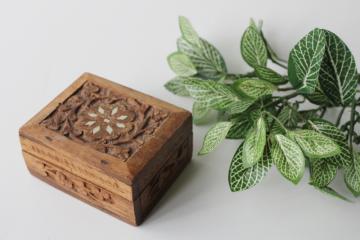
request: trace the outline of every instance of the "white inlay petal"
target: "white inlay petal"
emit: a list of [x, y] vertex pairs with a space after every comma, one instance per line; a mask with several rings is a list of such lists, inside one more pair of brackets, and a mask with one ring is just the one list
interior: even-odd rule
[[94, 118], [97, 117], [97, 114], [93, 113], [88, 113], [89, 116]]
[[104, 119], [105, 124], [106, 123], [110, 123], [110, 120], [108, 119]]
[[105, 111], [100, 105], [98, 108], [98, 112], [102, 114], [106, 113], [105, 112]]
[[119, 120], [124, 120], [128, 118], [128, 116], [126, 115], [122, 115], [117, 118]]
[[99, 132], [101, 128], [99, 127], [101, 126], [97, 126], [93, 128], [92, 133], [95, 134]]
[[118, 111], [118, 107], [116, 107], [112, 109], [111, 115], [113, 115], [117, 113]]
[[113, 128], [112, 127], [108, 125], [106, 128], [106, 130], [110, 135], [113, 131]]
[[116, 123], [116, 126], [119, 128], [125, 128], [125, 125], [122, 123]]
[[87, 126], [91, 126], [97, 122], [95, 121], [89, 121], [84, 124]]

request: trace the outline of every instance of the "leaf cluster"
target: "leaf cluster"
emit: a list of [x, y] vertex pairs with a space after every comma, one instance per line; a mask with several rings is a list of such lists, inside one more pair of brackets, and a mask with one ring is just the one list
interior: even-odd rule
[[[261, 181], [272, 166], [275, 166], [284, 178], [295, 184], [301, 181], [307, 168], [310, 174], [310, 184], [320, 191], [347, 200], [330, 186], [339, 171], [344, 170], [344, 180], [349, 190], [356, 196], [360, 196], [360, 155], [355, 149], [360, 142], [360, 134], [356, 132], [357, 124], [360, 124], [360, 115], [356, 108], [360, 105], [359, 87], [360, 83], [354, 57], [345, 43], [336, 35], [328, 30], [316, 28], [304, 36], [291, 50], [287, 61], [281, 59], [270, 46], [262, 30], [262, 22], [256, 23], [251, 20], [240, 41], [240, 53], [246, 63], [253, 69], [249, 73], [229, 73], [223, 57], [214, 46], [199, 36], [186, 17], [179, 17], [181, 36], [177, 42], [177, 51], [169, 55], [168, 62], [176, 77], [165, 84], [166, 89], [179, 96], [190, 96], [195, 100], [192, 108], [194, 124], [206, 124], [208, 114], [216, 110], [219, 116], [218, 120], [207, 132], [199, 155], [207, 154], [214, 150], [224, 139], [240, 140], [238, 148], [235, 152], [229, 168], [229, 184], [231, 191], [239, 191], [248, 189]], [[335, 122], [324, 119], [324, 114], [330, 108], [341, 108], [339, 115]], [[347, 108], [351, 113], [350, 119], [340, 126], [342, 115]], [[286, 74], [281, 74], [268, 65], [277, 65], [285, 69]], [[312, 103], [310, 108], [303, 108], [306, 102]]]

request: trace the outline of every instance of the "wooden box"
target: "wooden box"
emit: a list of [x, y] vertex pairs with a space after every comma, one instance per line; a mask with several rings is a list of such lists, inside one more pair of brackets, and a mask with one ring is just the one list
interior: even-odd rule
[[191, 114], [187, 111], [165, 102], [91, 74], [85, 73], [22, 127], [19, 132], [23, 155], [29, 170], [32, 174], [46, 182], [72, 195], [133, 225], [139, 225], [166, 190], [176, 178], [190, 160], [192, 155], [192, 127]]

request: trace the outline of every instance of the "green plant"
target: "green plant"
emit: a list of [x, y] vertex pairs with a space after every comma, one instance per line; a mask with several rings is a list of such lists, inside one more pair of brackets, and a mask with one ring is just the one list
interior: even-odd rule
[[[253, 20], [242, 36], [240, 47], [242, 57], [254, 71], [242, 74], [229, 73], [223, 58], [215, 47], [200, 37], [185, 17], [179, 17], [181, 36], [177, 42], [177, 51], [169, 55], [168, 63], [177, 76], [164, 85], [168, 90], [180, 96], [190, 96], [195, 100], [193, 106], [193, 120], [195, 124], [204, 124], [210, 111], [218, 111], [218, 122], [206, 133], [200, 155], [209, 153], [225, 139], [243, 139], [235, 153], [230, 165], [229, 174], [229, 184], [232, 191], [246, 190], [260, 182], [273, 164], [286, 179], [296, 184], [301, 180], [307, 165], [310, 173], [310, 184], [321, 191], [346, 200], [346, 199], [329, 186], [339, 170], [343, 169], [345, 183], [355, 197], [360, 195], [360, 155], [353, 147], [360, 142], [360, 134], [355, 130], [360, 121], [360, 114], [356, 109], [360, 104], [359, 89], [360, 83], [353, 55], [343, 41], [335, 34], [327, 30], [316, 28], [303, 37], [291, 50], [288, 62], [281, 60], [270, 46], [263, 33], [261, 21], [258, 25]], [[341, 108], [340, 113], [335, 123], [322, 119], [328, 108]], [[287, 70], [287, 75], [282, 75], [267, 66], [268, 61]], [[340, 126], [342, 115], [347, 107], [351, 113], [350, 119]], [[304, 108], [304, 102], [310, 102], [310, 108]]]

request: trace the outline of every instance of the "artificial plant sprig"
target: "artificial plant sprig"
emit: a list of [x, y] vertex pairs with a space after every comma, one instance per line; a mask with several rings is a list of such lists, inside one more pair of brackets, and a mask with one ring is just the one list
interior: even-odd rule
[[[180, 96], [191, 96], [194, 100], [192, 112], [195, 125], [206, 123], [208, 114], [213, 111], [218, 111], [219, 115], [218, 122], [213, 125], [206, 134], [199, 154], [203, 155], [212, 151], [225, 139], [241, 140], [230, 165], [229, 174], [229, 183], [231, 191], [239, 191], [248, 189], [261, 181], [273, 164], [287, 180], [296, 184], [302, 179], [307, 165], [310, 175], [310, 185], [321, 191], [342, 199], [348, 200], [329, 186], [339, 170], [344, 170], [345, 184], [355, 197], [360, 195], [360, 155], [355, 146], [360, 143], [360, 134], [356, 130], [360, 123], [360, 114], [357, 109], [360, 105], [360, 80], [353, 55], [344, 42], [336, 35], [328, 30], [316, 28], [303, 37], [290, 51], [288, 62], [279, 58], [266, 39], [262, 30], [262, 21], [257, 24], [251, 20], [240, 41], [240, 49], [242, 57], [253, 70], [247, 73], [229, 73], [223, 57], [215, 47], [199, 36], [186, 17], [179, 17], [181, 36], [177, 42], [177, 51], [169, 55], [168, 63], [177, 76], [164, 85], [168, 90]], [[325, 120], [324, 115], [328, 108], [341, 108], [336, 121]], [[287, 75], [283, 75], [268, 66], [269, 61], [287, 70]], [[351, 114], [349, 121], [344, 121], [343, 114], [347, 108]], [[308, 102], [312, 103], [313, 108], [304, 108], [303, 105]]]

